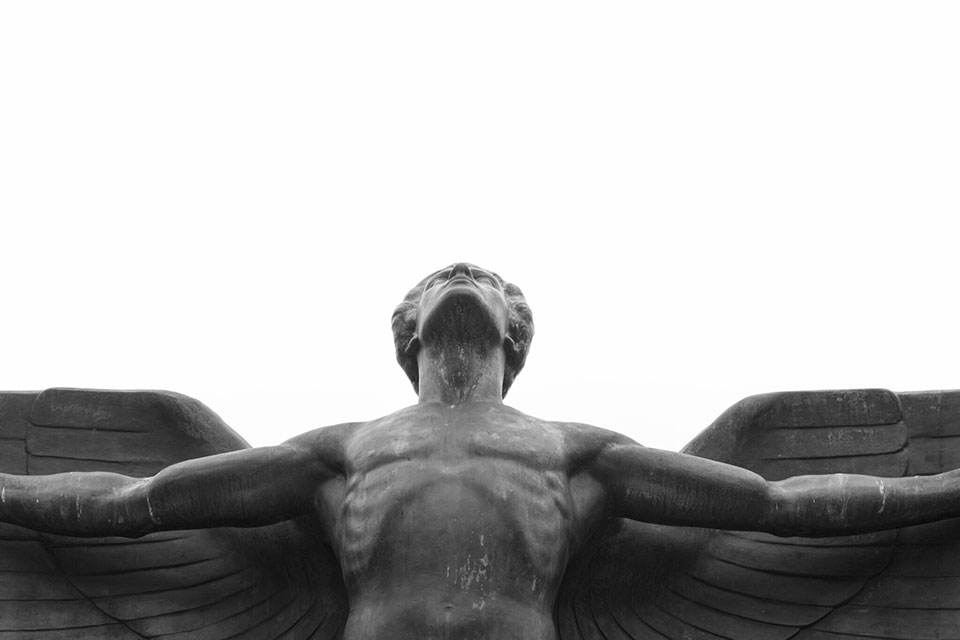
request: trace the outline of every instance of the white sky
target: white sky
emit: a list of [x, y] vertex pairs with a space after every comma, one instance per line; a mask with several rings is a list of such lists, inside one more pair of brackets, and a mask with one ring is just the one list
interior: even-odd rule
[[899, 390], [958, 388], [958, 221], [960, 193], [960, 5], [948, 2], [667, 3], [67, 2], [5, 3], [0, 8], [0, 333], [0, 389], [38, 389], [54, 386], [171, 389], [201, 399], [255, 445], [275, 443], [316, 426], [377, 417], [416, 401], [394, 358], [388, 320], [394, 307], [422, 275], [461, 259], [493, 269], [525, 289], [538, 329], [526, 367], [506, 401], [539, 417], [582, 421], [621, 431], [648, 445], [678, 449], [728, 406], [746, 395], [777, 390], [881, 386]]

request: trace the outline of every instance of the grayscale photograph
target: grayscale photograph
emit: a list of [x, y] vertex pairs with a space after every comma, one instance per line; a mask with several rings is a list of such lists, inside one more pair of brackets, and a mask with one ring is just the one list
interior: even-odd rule
[[615, 3], [579, 6], [553, 3], [172, 3], [153, 5], [94, 1], [0, 5], [0, 332], [0, 640], [942, 640], [960, 637], [960, 302], [957, 284], [960, 226], [960, 7], [950, 3]]

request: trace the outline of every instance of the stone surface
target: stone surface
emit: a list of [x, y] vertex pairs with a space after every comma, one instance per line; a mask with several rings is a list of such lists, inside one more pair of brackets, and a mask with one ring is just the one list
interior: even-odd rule
[[[736, 403], [680, 454], [646, 449], [618, 434], [587, 425], [539, 420], [504, 405], [501, 398], [522, 367], [533, 331], [532, 318], [519, 290], [479, 267], [459, 263], [431, 275], [409, 294], [393, 317], [398, 359], [419, 394], [419, 403], [376, 420], [317, 429], [276, 447], [250, 448], [208, 408], [179, 394], [61, 389], [0, 394], [0, 634], [0, 638], [392, 638], [656, 639], [717, 638], [743, 639], [936, 638], [960, 636], [960, 534], [960, 489], [953, 468], [960, 464], [960, 392], [909, 394], [864, 390], [767, 394]], [[854, 472], [871, 476], [819, 475]]]

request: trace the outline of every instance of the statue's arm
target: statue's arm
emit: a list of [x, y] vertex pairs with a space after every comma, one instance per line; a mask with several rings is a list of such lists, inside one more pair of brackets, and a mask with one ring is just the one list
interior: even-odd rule
[[42, 476], [0, 475], [0, 521], [11, 523], [47, 532], [80, 536], [118, 536], [137, 537], [154, 531], [222, 526], [257, 526], [295, 517], [309, 510], [318, 486], [333, 473], [314, 452], [291, 444], [271, 447], [249, 449], [190, 460], [170, 466], [150, 478], [136, 478], [113, 473], [79, 472]]
[[772, 483], [746, 469], [694, 456], [646, 448], [633, 444], [617, 444], [605, 448], [591, 463], [592, 475], [600, 482], [612, 515], [655, 523], [741, 530], [760, 530], [784, 536], [822, 536], [852, 534], [906, 526], [960, 515], [960, 470], [933, 476], [886, 478], [847, 474], [800, 476]]

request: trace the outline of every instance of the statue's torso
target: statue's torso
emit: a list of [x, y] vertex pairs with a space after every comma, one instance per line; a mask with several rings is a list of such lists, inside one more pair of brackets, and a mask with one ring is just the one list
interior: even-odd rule
[[571, 466], [579, 452], [575, 432], [526, 416], [504, 406], [494, 403], [453, 408], [439, 405], [420, 405], [355, 428], [344, 441], [345, 477], [339, 491], [327, 493], [330, 536], [341, 563], [352, 607], [346, 638], [519, 638], [532, 640], [553, 638], [552, 605], [567, 562], [583, 532], [582, 513], [592, 510], [598, 497], [588, 481], [571, 484]]

